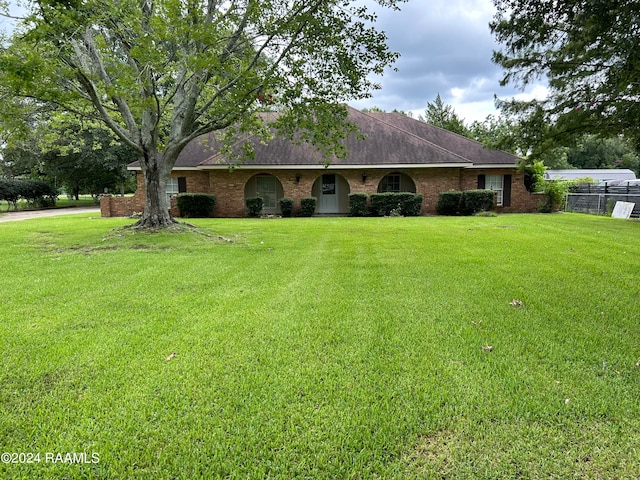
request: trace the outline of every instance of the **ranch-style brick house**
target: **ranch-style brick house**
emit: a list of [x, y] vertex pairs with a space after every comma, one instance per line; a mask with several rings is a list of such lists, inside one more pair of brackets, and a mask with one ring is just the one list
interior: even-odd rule
[[[453, 190], [490, 189], [495, 191], [495, 209], [499, 212], [535, 212], [538, 200], [525, 189], [523, 175], [515, 168], [519, 158], [506, 152], [488, 149], [478, 142], [398, 113], [362, 112], [349, 107], [349, 120], [359, 127], [361, 135], [352, 135], [346, 142], [348, 153], [344, 159], [334, 158], [326, 167], [324, 158], [312, 147], [305, 144], [296, 144], [277, 137], [265, 144], [254, 138], [245, 140], [254, 142], [255, 154], [253, 159], [239, 163], [231, 163], [218, 151], [212, 134], [192, 141], [181, 153], [173, 169], [167, 188], [167, 196], [174, 197], [180, 193], [207, 193], [217, 196], [214, 217], [242, 217], [246, 215], [245, 199], [261, 195], [264, 201], [264, 213], [279, 214], [279, 199], [285, 197], [294, 199], [295, 209], [299, 211], [301, 198], [313, 196], [317, 199], [316, 215], [347, 215], [349, 211], [349, 193], [406, 192], [423, 194], [422, 215], [435, 214], [439, 193]], [[133, 197], [103, 196], [101, 202], [102, 216], [123, 216], [142, 211], [144, 203], [144, 186], [139, 166], [132, 164], [128, 169], [138, 171], [138, 190]], [[172, 198], [172, 215], [179, 215]]]

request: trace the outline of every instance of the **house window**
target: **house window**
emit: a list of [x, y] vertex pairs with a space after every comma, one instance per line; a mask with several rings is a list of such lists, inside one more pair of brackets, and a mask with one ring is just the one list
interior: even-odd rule
[[336, 178], [335, 174], [324, 174], [322, 177], [322, 195], [336, 195]]
[[401, 178], [400, 174], [389, 174], [384, 177], [381, 182], [380, 188], [380, 192], [384, 193], [385, 192], [393, 192], [397, 193], [401, 192]]
[[170, 202], [171, 198], [176, 196], [180, 193], [186, 193], [186, 177], [170, 177], [167, 182], [166, 188], [167, 202]]
[[166, 191], [167, 198], [167, 202], [170, 203], [170, 199], [175, 196], [179, 193], [178, 178], [174, 177], [170, 177], [167, 182]]
[[485, 180], [485, 189], [492, 190], [496, 193], [496, 206], [503, 206], [504, 181], [504, 175], [486, 175]]
[[256, 176], [256, 185], [257, 195], [263, 199], [263, 208], [276, 208], [276, 199], [277, 195], [276, 184], [276, 177], [270, 176]]

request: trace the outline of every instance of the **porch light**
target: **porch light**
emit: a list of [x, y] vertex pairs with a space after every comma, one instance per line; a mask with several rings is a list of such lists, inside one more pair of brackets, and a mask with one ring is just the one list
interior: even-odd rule
[[362, 182], [365, 183], [367, 178], [367, 173], [363, 173], [362, 176]]
[[300, 174], [296, 174], [295, 177], [296, 183], [299, 183], [300, 182], [300, 178], [301, 178]]

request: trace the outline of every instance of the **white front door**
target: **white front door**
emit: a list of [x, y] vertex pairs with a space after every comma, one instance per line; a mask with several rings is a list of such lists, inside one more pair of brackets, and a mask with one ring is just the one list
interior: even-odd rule
[[321, 187], [318, 208], [318, 213], [339, 213], [338, 190], [338, 185], [335, 174], [322, 174]]

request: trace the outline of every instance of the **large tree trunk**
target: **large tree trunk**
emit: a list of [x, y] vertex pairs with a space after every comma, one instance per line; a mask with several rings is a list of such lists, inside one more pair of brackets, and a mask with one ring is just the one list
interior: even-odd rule
[[154, 229], [163, 228], [175, 225], [177, 223], [170, 214], [169, 209], [169, 201], [166, 194], [166, 186], [169, 172], [165, 172], [161, 167], [162, 163], [156, 158], [151, 159], [146, 158], [141, 161], [145, 190], [145, 204], [143, 214], [141, 218], [134, 226], [138, 228], [147, 228]]

